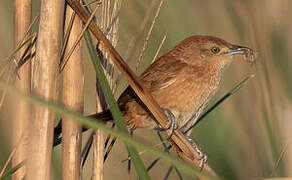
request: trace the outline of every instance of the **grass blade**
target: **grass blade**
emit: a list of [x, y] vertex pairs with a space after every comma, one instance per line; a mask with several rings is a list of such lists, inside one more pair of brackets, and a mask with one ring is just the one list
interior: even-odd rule
[[41, 98], [26, 94], [16, 89], [12, 86], [0, 80], [0, 89], [5, 91], [10, 94], [28, 101], [32, 103], [40, 106], [45, 107], [57, 114], [63, 116], [67, 116], [77, 121], [87, 128], [99, 129], [114, 136], [118, 138], [127, 144], [140, 149], [148, 152], [154, 156], [154, 157], [158, 157], [162, 159], [166, 162], [170, 163], [174, 165], [183, 172], [191, 176], [196, 176], [200, 178], [207, 178], [207, 179], [212, 177], [211, 175], [204, 172], [201, 172], [197, 169], [191, 166], [180, 159], [172, 157], [165, 152], [161, 152], [148, 146], [147, 146], [140, 142], [133, 140], [129, 135], [124, 132], [118, 131], [112, 130], [114, 129], [108, 127], [104, 124], [100, 122], [95, 121], [95, 119], [85, 117], [78, 113], [68, 110], [63, 106], [58, 104], [54, 104], [42, 99]]
[[21, 162], [11, 169], [9, 170], [5, 173], [3, 175], [0, 179], [0, 180], [4, 180], [11, 176], [12, 176], [13, 172], [14, 173], [23, 166], [24, 166], [25, 162], [26, 161], [23, 161]]
[[[113, 117], [115, 122], [117, 125], [119, 130], [123, 132], [129, 136], [127, 128], [125, 123], [123, 120], [121, 113], [109, 86], [108, 84], [98, 57], [95, 50], [95, 45], [94, 45], [89, 32], [87, 30], [84, 35], [91, 59], [93, 64], [99, 81], [105, 98], [107, 103], [109, 106]], [[138, 174], [141, 179], [150, 179], [150, 177], [147, 172], [143, 162], [138, 154], [137, 150], [132, 146], [125, 144], [129, 154], [130, 155], [134, 165]]]

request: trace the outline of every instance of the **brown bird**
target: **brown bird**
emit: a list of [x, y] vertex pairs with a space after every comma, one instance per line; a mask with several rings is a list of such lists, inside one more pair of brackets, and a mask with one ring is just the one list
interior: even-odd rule
[[[210, 36], [191, 36], [183, 41], [158, 59], [149, 67], [145, 71], [140, 77], [140, 81], [144, 88], [150, 92], [153, 97], [157, 102], [165, 111], [169, 118], [173, 121], [170, 126], [173, 128], [177, 128], [182, 131], [186, 130], [194, 124], [208, 103], [218, 90], [219, 84], [224, 70], [232, 61], [234, 54], [242, 54], [249, 57], [249, 61], [254, 61], [254, 55], [252, 49], [245, 47], [231, 44], [219, 38]], [[151, 113], [134, 92], [132, 88], [128, 87], [121, 95], [118, 100], [118, 104], [125, 120], [130, 129], [143, 128], [150, 128], [154, 129], [159, 128]], [[110, 111], [104, 111], [104, 112], [90, 116], [96, 118], [106, 120], [113, 120]]]

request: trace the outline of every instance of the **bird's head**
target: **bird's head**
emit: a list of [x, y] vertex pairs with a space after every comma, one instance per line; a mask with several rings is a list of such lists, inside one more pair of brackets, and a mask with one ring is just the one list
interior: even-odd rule
[[192, 64], [205, 63], [219, 65], [221, 69], [232, 61], [232, 57], [237, 54], [244, 55], [245, 59], [253, 63], [255, 58], [253, 50], [247, 47], [232, 44], [225, 41], [219, 38], [211, 36], [191, 36], [183, 41], [174, 48], [170, 53], [173, 56], [187, 63]]

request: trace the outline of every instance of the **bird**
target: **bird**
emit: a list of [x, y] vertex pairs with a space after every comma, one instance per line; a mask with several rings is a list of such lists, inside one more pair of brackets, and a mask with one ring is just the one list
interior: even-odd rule
[[[157, 59], [139, 76], [139, 80], [144, 90], [148, 91], [166, 114], [169, 120], [169, 124], [166, 128], [162, 128], [157, 122], [145, 104], [141, 101], [132, 88], [129, 85], [120, 96], [117, 101], [120, 110], [124, 120], [131, 132], [138, 128], [148, 128], [158, 130], [165, 130], [169, 129], [169, 139], [176, 128], [185, 134], [195, 125], [199, 117], [218, 90], [224, 70], [230, 65], [233, 60], [234, 55], [243, 55], [245, 60], [251, 63], [255, 63], [255, 52], [250, 48], [232, 44], [224, 40], [217, 37], [205, 35], [194, 35], [185, 39], [168, 52]], [[185, 138], [200, 155], [201, 160], [200, 169], [202, 170], [207, 160], [207, 156], [202, 151], [198, 143], [186, 134]], [[86, 116], [102, 122], [112, 121], [113, 118], [109, 109]], [[61, 121], [55, 129], [55, 133], [56, 145], [59, 143], [58, 138], [62, 130]], [[87, 128], [82, 129], [87, 131]]]
[[[150, 93], [169, 118], [170, 122], [168, 128], [176, 129], [185, 132], [196, 123], [200, 115], [217, 92], [221, 81], [224, 70], [230, 65], [234, 58], [233, 57], [238, 54], [243, 55], [249, 62], [254, 62], [254, 51], [250, 48], [238, 45], [234, 45], [224, 40], [217, 37], [205, 35], [194, 35], [185, 39], [168, 52], [152, 63], [139, 77], [140, 82], [145, 90]], [[129, 85], [117, 100], [117, 102], [123, 117], [129, 129], [133, 130], [140, 128], [161, 129], [151, 113], [135, 93], [133, 89]], [[105, 121], [113, 120], [109, 109], [105, 111], [91, 115], [89, 117]]]

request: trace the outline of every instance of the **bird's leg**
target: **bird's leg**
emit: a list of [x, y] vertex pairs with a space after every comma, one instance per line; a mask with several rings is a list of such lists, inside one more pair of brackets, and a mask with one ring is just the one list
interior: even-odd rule
[[168, 130], [168, 129], [170, 130], [168, 134], [168, 138], [170, 138], [172, 135], [175, 129], [179, 128], [178, 127], [176, 123], [174, 114], [168, 109], [167, 108], [163, 108], [164, 113], [165, 113], [169, 120], [169, 122], [167, 126], [165, 127], [167, 128], [164, 128], [160, 125], [157, 126], [159, 127], [155, 129], [160, 130]]
[[199, 154], [200, 158], [199, 160], [201, 160], [200, 166], [200, 170], [203, 170], [205, 163], [206, 165], [207, 159], [207, 155], [203, 153], [201, 148], [198, 143], [189, 136], [185, 136], [188, 141], [189, 141], [191, 145]]

